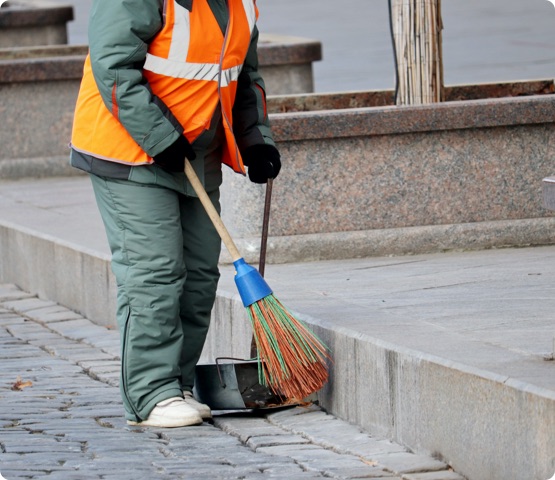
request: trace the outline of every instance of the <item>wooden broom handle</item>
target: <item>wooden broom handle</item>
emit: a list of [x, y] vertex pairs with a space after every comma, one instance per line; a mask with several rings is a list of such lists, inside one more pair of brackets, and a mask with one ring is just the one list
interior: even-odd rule
[[222, 240], [226, 248], [230, 254], [233, 262], [242, 258], [240, 253], [229, 233], [216, 209], [209, 198], [203, 186], [188, 159], [186, 157], [185, 162], [185, 173], [194, 190], [201, 202], [209, 217]]

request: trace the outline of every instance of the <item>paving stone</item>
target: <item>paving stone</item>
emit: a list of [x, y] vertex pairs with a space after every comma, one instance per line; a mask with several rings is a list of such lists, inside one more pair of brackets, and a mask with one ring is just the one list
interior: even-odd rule
[[325, 420], [334, 420], [334, 417], [319, 409], [313, 405], [306, 407], [296, 407], [291, 409], [283, 410], [275, 413], [271, 413], [267, 416], [270, 421], [274, 420], [278, 420], [283, 424], [294, 424], [299, 423], [308, 424], [311, 422], [315, 422], [319, 423]]
[[[396, 476], [388, 477], [390, 476], [386, 476], [382, 477], [377, 477], [372, 480], [403, 480], [402, 477]], [[353, 477], [354, 479], [361, 478], [366, 478], [364, 477]]]
[[[268, 420], [272, 423], [296, 433], [301, 431], [304, 436], [314, 443], [341, 452], [359, 455], [369, 459], [374, 455], [391, 453], [406, 452], [406, 448], [386, 440], [373, 438], [356, 426], [344, 422], [322, 411], [311, 411], [298, 408], [296, 412], [280, 412], [280, 415], [269, 415]], [[305, 424], [304, 419], [308, 419]]]
[[216, 425], [227, 433], [238, 437], [243, 442], [247, 442], [252, 436], [275, 435], [289, 435], [289, 432], [270, 424], [264, 419], [245, 419], [242, 422], [240, 418], [226, 418], [222, 419], [215, 417], [214, 420], [214, 424]]
[[[265, 471], [258, 473], [254, 474], [250, 474], [243, 479], [246, 480], [264, 480], [268, 479], [277, 480], [293, 480], [316, 479], [314, 478], [322, 479], [323, 477], [319, 474], [312, 472], [306, 472], [298, 471], [293, 474], [287, 474], [287, 472], [269, 472]], [[238, 480], [236, 479], [228, 479], [231, 480]], [[217, 480], [221, 479], [219, 476]]]
[[32, 339], [28, 340], [28, 343], [34, 346], [42, 347], [46, 345], [57, 344], [61, 343], [60, 337], [56, 334], [51, 332], [41, 332], [39, 336]]
[[[296, 416], [297, 421], [293, 424], [286, 421], [279, 422], [279, 425], [291, 430], [293, 432], [302, 432], [304, 436], [313, 442], [324, 447], [362, 456], [369, 458], [373, 455], [389, 453], [407, 452], [405, 448], [398, 444], [393, 443], [387, 440], [373, 438], [356, 427], [324, 413], [323, 415], [319, 416], [317, 421], [310, 421], [306, 424], [299, 421], [307, 415], [300, 416]], [[270, 417], [269, 420], [274, 423], [274, 418]]]
[[448, 467], [445, 463], [426, 456], [405, 452], [382, 455], [377, 455], [372, 458], [382, 466], [390, 471], [398, 473], [412, 473], [427, 472], [444, 470]]
[[308, 440], [299, 435], [263, 435], [261, 436], [251, 436], [246, 443], [249, 447], [255, 450], [261, 447], [273, 446], [286, 445], [295, 445], [311, 443]]
[[36, 296], [26, 292], [21, 291], [19, 288], [12, 284], [0, 284], [0, 303], [8, 301], [18, 300], [26, 298], [35, 298]]
[[341, 459], [345, 459], [358, 466], [361, 461], [359, 458], [348, 455], [341, 455], [313, 444], [307, 444], [303, 445], [283, 445], [264, 447], [260, 447], [258, 451], [265, 453], [290, 457], [304, 464], [317, 462], [321, 464], [325, 462], [333, 463]]
[[104, 333], [107, 329], [93, 324], [89, 320], [82, 318], [58, 322], [51, 322], [47, 327], [65, 337], [75, 340], [81, 340], [89, 336], [96, 335], [100, 332]]
[[[17, 348], [11, 348], [11, 346], [4, 346], [0, 355], [0, 359], [2, 359], [2, 367], [17, 366], [27, 365], [30, 366], [33, 364], [29, 360], [29, 356], [36, 353], [36, 347], [31, 345], [26, 346], [24, 345], [17, 345]], [[52, 362], [60, 363], [58, 359], [51, 359]]]
[[28, 468], [28, 469], [21, 470], [3, 469], [2, 474], [9, 480], [13, 478], [49, 478], [52, 474], [52, 469], [45, 470]]
[[98, 358], [93, 359], [89, 360], [77, 360], [77, 364], [85, 370], [90, 370], [96, 372], [106, 372], [119, 371], [121, 367], [121, 362], [115, 360], [109, 355], [98, 352]]
[[30, 321], [26, 321], [26, 322], [9, 326], [7, 329], [11, 334], [20, 339], [25, 340], [31, 338], [36, 339], [40, 335], [44, 333], [44, 327], [36, 323]]
[[111, 355], [118, 358], [120, 357], [120, 340], [119, 333], [115, 333], [110, 331], [107, 331], [101, 335], [89, 336], [84, 338], [83, 342], [97, 349], [102, 350]]
[[44, 323], [44, 318], [47, 318], [52, 315], [59, 315], [60, 317], [59, 321], [64, 319], [69, 314], [73, 318], [82, 318], [82, 316], [75, 312], [70, 310], [63, 306], [55, 303], [55, 304], [48, 306], [40, 306], [39, 308], [27, 310], [25, 312], [25, 317], [33, 317], [34, 320], [39, 322]]
[[90, 377], [96, 380], [101, 380], [101, 377], [111, 378], [115, 376], [116, 380], [118, 377], [121, 369], [121, 365], [119, 361], [115, 361], [112, 359], [105, 361], [103, 366], [100, 362], [97, 366], [85, 367], [82, 362], [91, 362], [90, 355], [81, 354], [76, 356], [68, 355], [67, 359], [74, 362]]
[[74, 361], [78, 361], [95, 360], [97, 355], [101, 352], [93, 347], [71, 340], [67, 340], [66, 342], [53, 345], [49, 345], [45, 346], [45, 350], [57, 357], [64, 359], [70, 359]]
[[272, 412], [267, 415], [268, 419], [281, 419], [285, 418], [296, 417], [300, 415], [304, 415], [311, 412], [316, 412], [322, 415], [328, 415], [314, 404], [311, 404], [307, 406], [300, 406], [288, 409], [283, 410], [279, 410], [275, 412]]
[[323, 473], [331, 478], [344, 479], [368, 479], [387, 478], [391, 480], [397, 476], [378, 467], [367, 466], [353, 467], [326, 468]]
[[114, 387], [118, 387], [119, 385], [119, 376], [118, 374], [110, 375], [97, 375], [91, 374], [91, 378], [92, 377], [102, 382]]
[[304, 469], [322, 472], [323, 476], [338, 476], [338, 478], [349, 478], [354, 477], [371, 478], [385, 476], [390, 476], [391, 473], [380, 467], [366, 464], [358, 459], [343, 455], [338, 456], [340, 457], [327, 459], [323, 458], [297, 458], [296, 460]]
[[[104, 480], [137, 480], [137, 473], [129, 473], [123, 472], [115, 474], [112, 472], [110, 473], [102, 474], [101, 478]], [[155, 477], [164, 480], [170, 477], [159, 476], [161, 477]], [[175, 479], [175, 477], [171, 477], [171, 478]], [[142, 477], [145, 478], [150, 478], [148, 477]]]
[[465, 480], [465, 477], [451, 470], [443, 470], [445, 471], [429, 472], [421, 473], [404, 475], [403, 478], [405, 480]]
[[[72, 408], [69, 411], [71, 418], [92, 418], [100, 413], [99, 406], [93, 406], [80, 407]], [[122, 416], [124, 412], [122, 405], [115, 405], [111, 404], [101, 408], [103, 409], [101, 412], [104, 417], [108, 417], [112, 416], [117, 417]]]
[[53, 439], [47, 441], [46, 439], [43, 444], [26, 445], [6, 446], [6, 453], [13, 453], [21, 454], [30, 453], [37, 453], [42, 452], [49, 453], [53, 455], [57, 453], [82, 452], [82, 448], [81, 445], [67, 445], [57, 442]]
[[28, 311], [38, 310], [39, 309], [53, 306], [58, 304], [54, 302], [46, 300], [42, 300], [36, 297], [29, 297], [10, 301], [5, 301], [2, 303], [3, 307], [8, 309], [13, 310], [19, 313], [24, 313]]
[[23, 323], [27, 320], [19, 316], [15, 315], [14, 316], [11, 312], [9, 313], [0, 313], [0, 326], [6, 326]]
[[47, 324], [51, 323], [56, 322], [79, 319], [83, 317], [79, 314], [70, 310], [69, 310], [64, 307], [58, 306], [58, 308], [52, 307], [52, 311], [47, 308], [36, 311], [32, 311], [26, 312], [26, 315], [32, 316], [34, 320]]
[[48, 476], [48, 480], [68, 480], [69, 476], [73, 480], [92, 480], [105, 478], [104, 475], [99, 474], [87, 473], [81, 473], [74, 471], [64, 472], [66, 471], [59, 471]]

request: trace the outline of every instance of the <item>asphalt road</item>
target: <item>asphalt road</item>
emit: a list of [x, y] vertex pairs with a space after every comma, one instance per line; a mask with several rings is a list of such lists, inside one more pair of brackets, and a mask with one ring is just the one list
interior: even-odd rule
[[[444, 67], [446, 84], [454, 84], [553, 78], [555, 73], [555, 8], [546, 0], [442, 0]], [[317, 92], [394, 88], [394, 66], [389, 27], [388, 0], [344, 0], [340, 2], [329, 0], [258, 0], [260, 12], [259, 26], [262, 32], [293, 35], [316, 39], [322, 42], [324, 59], [314, 66], [315, 86]], [[92, 0], [68, 0], [75, 8], [75, 21], [69, 24], [70, 44], [87, 43], [86, 30], [88, 14]]]

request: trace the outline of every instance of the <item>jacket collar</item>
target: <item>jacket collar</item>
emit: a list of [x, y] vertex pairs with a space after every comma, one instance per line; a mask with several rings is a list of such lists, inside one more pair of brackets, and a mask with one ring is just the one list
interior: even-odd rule
[[190, 11], [192, 11], [193, 0], [175, 0], [176, 2], [177, 3], [186, 9]]

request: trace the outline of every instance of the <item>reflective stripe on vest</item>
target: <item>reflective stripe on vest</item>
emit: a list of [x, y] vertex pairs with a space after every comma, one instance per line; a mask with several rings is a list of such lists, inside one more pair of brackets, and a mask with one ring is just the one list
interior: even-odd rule
[[220, 73], [220, 68], [219, 64], [203, 64], [183, 62], [177, 62], [148, 54], [143, 68], [154, 73], [174, 78], [178, 78], [190, 80], [197, 80], [219, 82], [220, 86], [227, 87], [233, 81], [237, 81], [242, 67], [242, 65], [229, 68], [221, 71], [221, 81], [219, 77]]
[[[183, 127], [185, 135], [191, 143], [208, 128], [215, 110], [220, 102], [224, 124], [226, 143], [223, 149], [222, 162], [233, 168], [237, 173], [246, 173], [232, 131], [232, 111], [239, 75], [250, 44], [251, 36], [259, 13], [254, 0], [228, 0], [229, 20], [225, 37], [207, 1], [195, 1], [191, 12], [173, 0], [166, 0], [164, 7], [164, 26], [150, 43], [143, 68], [143, 72], [153, 92], [169, 109]], [[89, 58], [87, 60], [75, 115], [72, 142], [74, 148], [101, 158], [134, 165], [151, 163], [152, 159], [147, 155], [123, 128], [115, 116], [118, 108], [114, 102], [112, 113], [108, 111], [103, 103], [93, 78]]]

